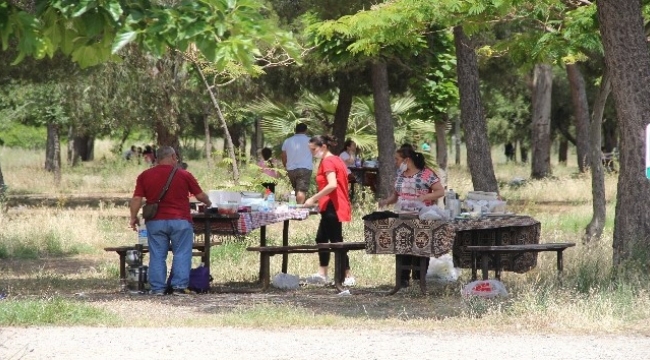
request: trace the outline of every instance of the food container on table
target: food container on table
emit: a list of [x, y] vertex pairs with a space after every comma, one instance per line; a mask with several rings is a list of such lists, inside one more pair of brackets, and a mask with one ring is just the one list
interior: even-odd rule
[[224, 203], [238, 203], [241, 201], [242, 195], [240, 192], [225, 191], [219, 190], [211, 190], [207, 193], [212, 204], [212, 207], [218, 207], [217, 204]]
[[239, 204], [238, 202], [229, 202], [227, 203], [218, 203], [216, 204], [217, 210], [218, 213], [224, 215], [230, 215], [235, 214], [238, 212]]

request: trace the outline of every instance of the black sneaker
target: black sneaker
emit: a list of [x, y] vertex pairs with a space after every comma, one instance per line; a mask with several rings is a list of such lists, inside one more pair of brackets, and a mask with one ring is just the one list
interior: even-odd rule
[[173, 289], [173, 295], [180, 296], [187, 296], [195, 294], [195, 293], [190, 290], [186, 288], [182, 289]]

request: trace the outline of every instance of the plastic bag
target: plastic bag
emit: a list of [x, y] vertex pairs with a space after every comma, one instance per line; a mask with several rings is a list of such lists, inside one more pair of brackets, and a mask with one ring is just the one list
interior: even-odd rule
[[432, 206], [424, 207], [420, 209], [418, 216], [420, 220], [449, 220], [450, 218], [451, 211], [449, 210], [439, 208], [436, 204]]
[[298, 276], [282, 273], [278, 273], [273, 277], [272, 281], [272, 285], [277, 288], [282, 289], [288, 290], [297, 289], [299, 286], [299, 278]]
[[461, 294], [466, 297], [473, 296], [477, 296], [485, 298], [491, 298], [499, 296], [507, 296], [508, 293], [503, 283], [497, 280], [479, 280], [468, 283], [461, 289]]
[[452, 283], [457, 281], [459, 274], [459, 270], [453, 267], [453, 260], [451, 254], [446, 254], [437, 258], [435, 257], [431, 257], [427, 271], [426, 279], [429, 281], [439, 283]]

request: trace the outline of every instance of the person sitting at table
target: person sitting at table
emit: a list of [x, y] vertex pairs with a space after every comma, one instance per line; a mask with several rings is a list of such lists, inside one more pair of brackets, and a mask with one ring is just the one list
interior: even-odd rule
[[[440, 198], [444, 196], [444, 189], [437, 175], [430, 169], [425, 166], [425, 162], [423, 154], [415, 151], [412, 146], [402, 146], [395, 152], [395, 164], [398, 169], [398, 173], [395, 184], [395, 192], [387, 198], [379, 201], [379, 206], [382, 207], [395, 203], [399, 200], [422, 201], [424, 205], [429, 206], [436, 202]], [[408, 264], [415, 265], [419, 264], [419, 257], [407, 255], [403, 257], [403, 264]], [[408, 286], [411, 275], [409, 270], [402, 271], [401, 280], [402, 286]], [[415, 280], [419, 280], [421, 276], [426, 276], [426, 274], [420, 274], [419, 270], [413, 270], [412, 277]]]
[[[272, 157], [272, 149], [265, 147], [260, 152], [262, 157], [257, 164], [261, 169], [262, 172], [272, 178], [278, 178], [279, 174], [275, 171], [276, 165]], [[268, 181], [264, 181], [261, 185], [266, 188], [267, 188], [273, 193], [275, 193], [276, 182]]]
[[[318, 190], [316, 194], [306, 200], [304, 205], [308, 207], [318, 204], [321, 219], [316, 235], [316, 243], [337, 243], [343, 241], [342, 223], [351, 221], [351, 206], [348, 191], [347, 168], [341, 158], [335, 155], [330, 151], [336, 144], [335, 138], [328, 135], [313, 136], [309, 142], [309, 148], [314, 156], [321, 159], [315, 178]], [[319, 272], [306, 279], [308, 283], [320, 284], [329, 282], [327, 276], [330, 257], [330, 252], [319, 252]], [[355, 280], [350, 271], [349, 260], [347, 254], [344, 259], [345, 277], [344, 286], [355, 286]]]
[[348, 168], [347, 170], [348, 178], [349, 182], [356, 182], [360, 183], [361, 179], [354, 176], [349, 168], [353, 167], [357, 167], [357, 163], [360, 163], [359, 158], [357, 154], [357, 147], [355, 142], [350, 139], [347, 139], [344, 144], [344, 150], [338, 156], [343, 160], [345, 164]]

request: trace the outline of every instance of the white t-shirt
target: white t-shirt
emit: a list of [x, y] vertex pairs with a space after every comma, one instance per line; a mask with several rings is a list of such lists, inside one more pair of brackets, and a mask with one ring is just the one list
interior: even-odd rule
[[311, 152], [309, 148], [309, 137], [304, 134], [296, 134], [290, 137], [285, 140], [282, 146], [282, 151], [286, 152], [287, 160], [286, 169], [288, 170], [303, 169], [313, 170], [313, 166], [312, 161], [313, 161]]
[[350, 174], [351, 172], [352, 171], [348, 168], [356, 165], [353, 164], [351, 165], [346, 162], [351, 158], [350, 154], [346, 151], [344, 151], [340, 153], [339, 157], [345, 162], [346, 166], [347, 168], [348, 166], [347, 173]]

